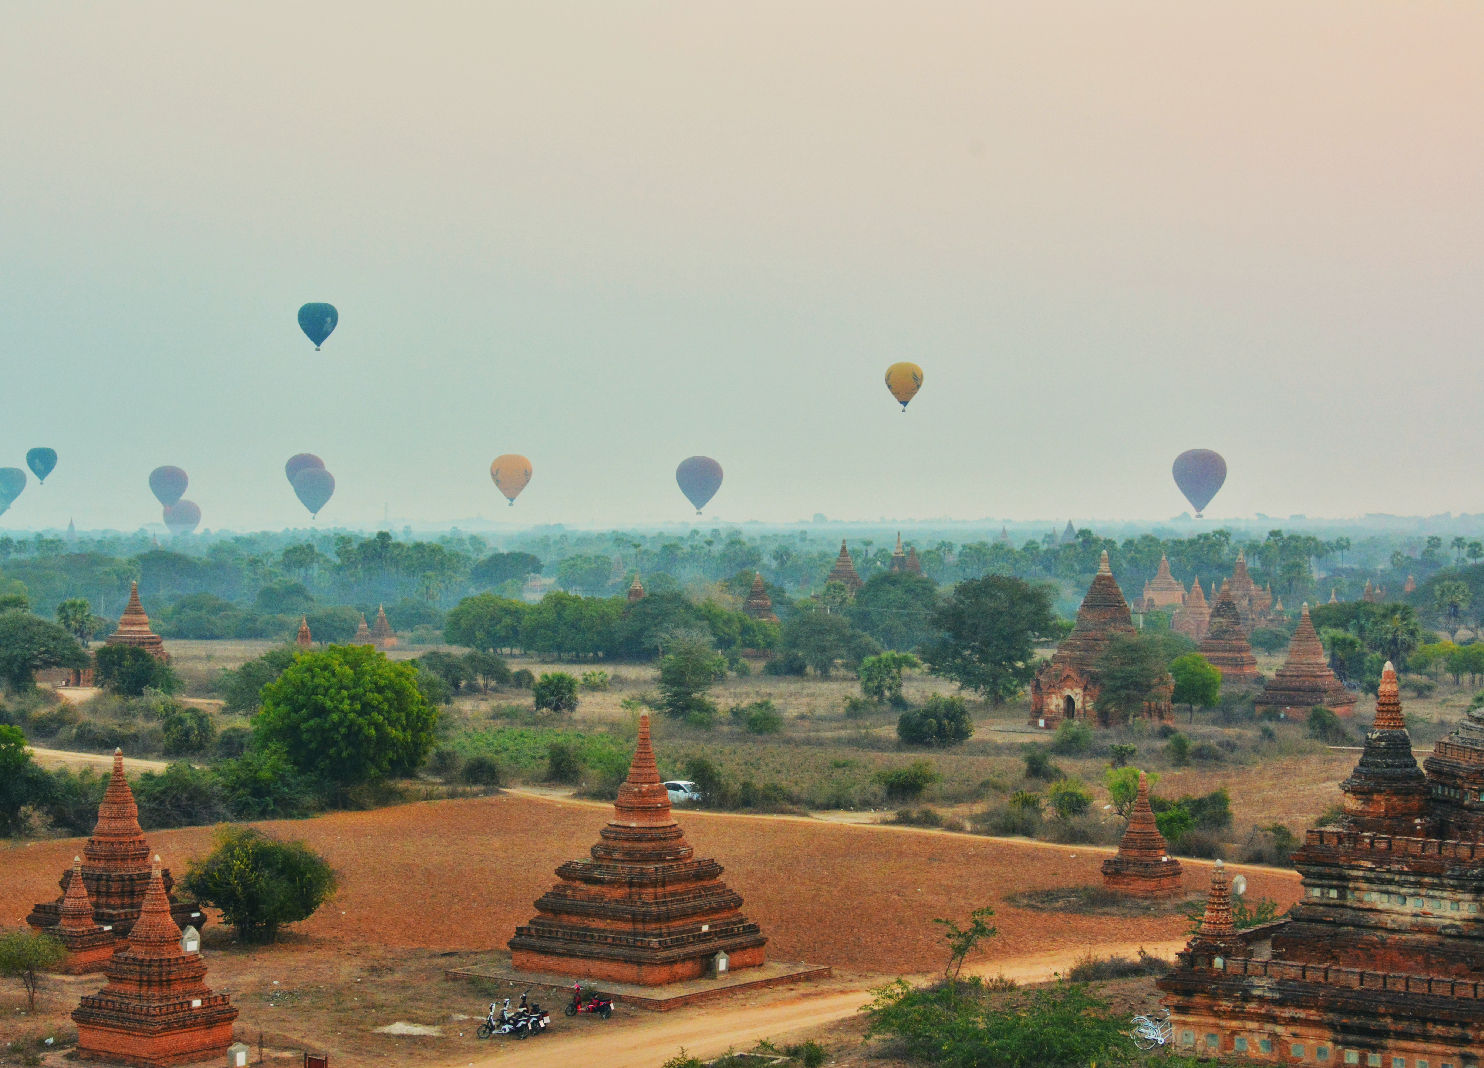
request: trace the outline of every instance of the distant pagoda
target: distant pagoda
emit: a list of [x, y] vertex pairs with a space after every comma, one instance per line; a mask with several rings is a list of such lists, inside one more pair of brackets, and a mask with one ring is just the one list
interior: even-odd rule
[[897, 533], [895, 547], [889, 565], [889, 570], [893, 572], [903, 572], [907, 570], [907, 558], [903, 548], [900, 532]]
[[1198, 644], [1198, 652], [1213, 666], [1220, 670], [1225, 683], [1257, 681], [1258, 675], [1255, 657], [1252, 652], [1231, 594], [1231, 583], [1228, 579], [1223, 585], [1211, 612], [1206, 637]]
[[922, 567], [914, 546], [909, 546], [906, 561], [906, 571], [911, 574], [922, 575]]
[[352, 639], [351, 644], [356, 645], [374, 645], [374, 640], [365, 619], [364, 613], [362, 613], [357, 631]]
[[1077, 539], [1076, 531], [1071, 520], [1069, 520], [1059, 539], [1060, 545], [1066, 545], [1074, 543]]
[[302, 649], [311, 649], [313, 644], [312, 636], [308, 625], [306, 616], [301, 616], [301, 624], [296, 637], [296, 645]]
[[641, 714], [638, 741], [628, 777], [619, 789], [614, 818], [600, 831], [600, 842], [591, 848], [591, 860], [568, 861], [556, 869], [560, 881], [536, 902], [537, 916], [517, 929], [509, 944], [515, 969], [655, 986], [702, 977], [719, 951], [728, 953], [730, 970], [763, 965], [766, 940], [758, 926], [740, 913], [741, 897], [719, 880], [723, 869], [715, 860], [697, 859], [671, 814], [669, 795], [655, 765], [647, 714]]
[[757, 620], [778, 624], [779, 619], [773, 610], [773, 606], [760, 573], [755, 573], [755, 578], [743, 608], [745, 614]]
[[105, 644], [115, 646], [130, 646], [143, 649], [159, 660], [168, 662], [169, 657], [164, 648], [162, 639], [151, 630], [148, 617], [142, 607], [138, 593], [138, 584], [135, 580], [131, 585], [131, 592], [125, 609], [120, 619], [116, 630], [106, 638]]
[[1344, 717], [1353, 717], [1358, 697], [1346, 688], [1330, 668], [1320, 640], [1312, 624], [1307, 603], [1302, 605], [1300, 621], [1291, 640], [1286, 661], [1255, 699], [1257, 710], [1269, 707], [1281, 712], [1294, 712], [1304, 717], [1312, 707], [1324, 706]]
[[372, 642], [378, 650], [386, 650], [396, 648], [398, 640], [387, 618], [383, 607], [379, 605], [375, 622], [370, 631]]
[[1198, 578], [1193, 580], [1191, 589], [1185, 596], [1182, 606], [1174, 612], [1171, 623], [1172, 630], [1188, 637], [1198, 643], [1205, 637], [1208, 628], [1210, 615], [1210, 606], [1206, 600]]
[[1106, 888], [1128, 896], [1155, 899], [1180, 897], [1183, 893], [1181, 864], [1168, 855], [1167, 844], [1157, 827], [1150, 803], [1147, 776], [1140, 771], [1138, 789], [1128, 826], [1122, 838], [1116, 855], [1104, 860], [1102, 867], [1103, 881]]
[[1183, 606], [1186, 593], [1184, 586], [1172, 576], [1166, 554], [1162, 554], [1155, 578], [1145, 583], [1143, 595], [1144, 607], [1146, 611]]
[[847, 548], [846, 542], [842, 540], [841, 548], [835, 564], [826, 579], [826, 583], [834, 581], [841, 582], [853, 594], [863, 587], [864, 583], [857, 572]]
[[627, 592], [627, 599], [628, 603], [633, 603], [643, 599], [646, 595], [646, 591], [637, 574], [636, 574]]

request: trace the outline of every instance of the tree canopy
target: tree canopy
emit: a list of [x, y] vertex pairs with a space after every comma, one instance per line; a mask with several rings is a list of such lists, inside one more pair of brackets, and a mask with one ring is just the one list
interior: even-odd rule
[[216, 831], [214, 851], [202, 861], [192, 861], [182, 887], [202, 903], [221, 910], [225, 921], [234, 927], [244, 942], [273, 942], [281, 926], [306, 919], [337, 891], [337, 876], [326, 860], [301, 841], [287, 842], [277, 841], [250, 827], [226, 826]]
[[0, 678], [13, 692], [28, 692], [35, 688], [35, 672], [53, 668], [81, 669], [89, 666], [89, 657], [74, 636], [61, 626], [24, 611], [0, 611]]
[[998, 704], [1020, 692], [1035, 677], [1034, 642], [1061, 634], [1063, 629], [1053, 611], [1050, 592], [1043, 586], [1033, 586], [1020, 579], [991, 574], [980, 579], [958, 583], [949, 599], [936, 610], [931, 623], [941, 634], [923, 647], [918, 654], [935, 674], [948, 678]]

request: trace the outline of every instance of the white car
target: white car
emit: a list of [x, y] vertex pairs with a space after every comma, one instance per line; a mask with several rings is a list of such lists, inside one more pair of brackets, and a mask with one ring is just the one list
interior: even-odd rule
[[694, 803], [702, 800], [703, 796], [694, 782], [682, 780], [675, 780], [662, 783], [667, 790], [672, 803], [690, 802]]

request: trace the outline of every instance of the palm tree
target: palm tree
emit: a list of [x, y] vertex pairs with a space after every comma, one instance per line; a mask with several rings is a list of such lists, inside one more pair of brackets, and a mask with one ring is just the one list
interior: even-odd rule
[[1467, 544], [1466, 538], [1460, 536], [1455, 536], [1452, 540], [1450, 544], [1455, 553], [1455, 565], [1461, 565]]

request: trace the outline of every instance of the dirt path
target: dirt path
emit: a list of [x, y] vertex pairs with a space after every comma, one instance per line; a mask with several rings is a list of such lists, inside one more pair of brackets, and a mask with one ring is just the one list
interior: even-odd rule
[[[446, 1068], [481, 1068], [519, 1061], [521, 1068], [569, 1068], [573, 1065], [601, 1064], [606, 1068], [657, 1068], [682, 1048], [703, 1060], [733, 1050], [744, 1051], [763, 1038], [781, 1045], [856, 1014], [871, 999], [867, 983], [843, 989], [828, 989], [815, 993], [795, 993], [762, 1002], [723, 1002], [661, 1014], [639, 1013], [619, 1026], [605, 1031], [600, 1022], [515, 1045], [513, 1040], [496, 1038], [479, 1059], [449, 1063]], [[1065, 973], [1090, 949], [1098, 956], [1120, 955], [1133, 958], [1141, 948], [1153, 954], [1167, 956], [1184, 947], [1183, 941], [1147, 944], [1113, 943], [1067, 952], [1039, 954], [987, 963], [967, 969], [975, 974], [1006, 977], [1021, 982], [1041, 982]]]
[[[96, 769], [111, 769], [113, 760], [111, 755], [28, 747], [35, 760], [42, 766], [47, 768], [66, 767], [71, 768], [92, 767]], [[154, 760], [124, 757], [125, 772], [132, 774], [148, 771], [159, 772], [167, 769], [167, 762]]]

